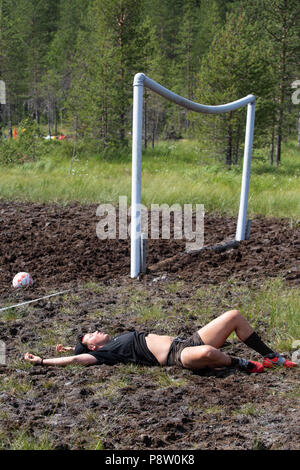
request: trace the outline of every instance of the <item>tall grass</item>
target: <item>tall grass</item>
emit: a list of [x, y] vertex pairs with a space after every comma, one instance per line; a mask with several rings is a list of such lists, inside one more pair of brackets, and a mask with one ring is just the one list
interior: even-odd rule
[[285, 286], [282, 278], [267, 280], [259, 291], [253, 291], [251, 296], [245, 307], [246, 313], [250, 318], [254, 319], [263, 312], [268, 315], [269, 320], [269, 324], [268, 328], [270, 336], [273, 336], [273, 345], [280, 350], [289, 350], [293, 341], [300, 339], [300, 313], [299, 309], [300, 293], [300, 289], [291, 289]]
[[[229, 308], [238, 308], [242, 313], [250, 322], [253, 328], [259, 331], [263, 323], [267, 339], [271, 340], [273, 348], [280, 351], [285, 351], [290, 350], [294, 341], [300, 339], [300, 313], [299, 309], [300, 297], [300, 290], [297, 288], [291, 288], [284, 283], [284, 280], [279, 277], [266, 280], [260, 287], [251, 287], [247, 285], [238, 285], [229, 279], [227, 285], [217, 286], [208, 286], [197, 290], [194, 297], [197, 302], [194, 312], [205, 324], [205, 317], [212, 318], [216, 315], [216, 302], [218, 306], [218, 312], [225, 311]], [[229, 290], [235, 303], [229, 307], [227, 298]]]
[[[10, 200], [69, 203], [74, 200], [83, 203], [99, 203], [103, 202], [117, 204], [120, 195], [127, 196], [129, 205], [131, 197], [131, 158], [130, 149], [116, 150], [109, 153], [94, 152], [82, 144], [71, 169], [71, 142], [48, 142], [52, 146], [45, 156], [36, 161], [28, 161], [21, 164], [0, 166], [0, 199]], [[142, 203], [149, 207], [152, 203], [180, 204], [193, 203], [204, 204], [206, 212], [216, 212], [221, 214], [236, 215], [239, 207], [242, 164], [235, 165], [229, 168], [218, 157], [195, 141], [184, 140], [176, 142], [159, 142], [154, 149], [148, 149], [143, 152], [142, 195]], [[299, 218], [300, 210], [300, 150], [295, 140], [283, 145], [282, 164], [277, 168], [268, 164], [268, 150], [254, 151], [251, 173], [249, 201], [249, 216], [260, 215], [269, 216]]]

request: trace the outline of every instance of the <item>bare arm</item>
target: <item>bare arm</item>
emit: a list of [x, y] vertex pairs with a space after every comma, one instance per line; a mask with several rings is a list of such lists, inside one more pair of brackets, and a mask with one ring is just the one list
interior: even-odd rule
[[[60, 358], [55, 358], [43, 359], [43, 365], [48, 366], [66, 366], [72, 364], [78, 364], [87, 366], [88, 365], [92, 365], [97, 363], [97, 359], [93, 356], [89, 354], [82, 354], [80, 355], [71, 356]], [[33, 355], [28, 352], [24, 355], [24, 359], [27, 361], [37, 365], [42, 363], [42, 358], [38, 356]]]
[[61, 352], [74, 351], [75, 349], [74, 347], [66, 346], [61, 345], [63, 344], [59, 344], [57, 345], [56, 346], [56, 350], [57, 352]]

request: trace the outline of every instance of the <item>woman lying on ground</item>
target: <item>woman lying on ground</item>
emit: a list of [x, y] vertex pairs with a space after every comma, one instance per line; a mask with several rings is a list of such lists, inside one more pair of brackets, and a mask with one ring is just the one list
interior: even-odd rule
[[[294, 367], [298, 365], [288, 360], [268, 347], [253, 330], [249, 323], [238, 310], [231, 310], [216, 318], [187, 339], [139, 332], [135, 331], [116, 336], [112, 338], [107, 334], [97, 330], [92, 333], [87, 333], [79, 336], [79, 342], [75, 348], [59, 345], [55, 346], [58, 352], [74, 351], [74, 355], [67, 357], [44, 359], [27, 352], [24, 357], [29, 362], [46, 366], [64, 366], [72, 364], [80, 364], [86, 366], [101, 364], [113, 365], [119, 363], [132, 363], [153, 366], [171, 366], [176, 365], [187, 369], [196, 370], [207, 368], [233, 367], [251, 373], [258, 373], [263, 372], [264, 368], [269, 368], [275, 366]], [[233, 331], [239, 339], [263, 357], [263, 363], [248, 360], [227, 355], [219, 350]]]

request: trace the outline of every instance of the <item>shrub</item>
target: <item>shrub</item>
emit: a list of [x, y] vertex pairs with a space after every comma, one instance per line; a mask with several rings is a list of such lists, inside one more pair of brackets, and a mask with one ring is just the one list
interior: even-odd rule
[[18, 135], [17, 139], [0, 140], [0, 164], [5, 165], [23, 164], [24, 163], [37, 160], [46, 154], [48, 154], [51, 147], [52, 142], [45, 141], [42, 137], [43, 137], [39, 127], [35, 120], [25, 119], [20, 124], [18, 131]]

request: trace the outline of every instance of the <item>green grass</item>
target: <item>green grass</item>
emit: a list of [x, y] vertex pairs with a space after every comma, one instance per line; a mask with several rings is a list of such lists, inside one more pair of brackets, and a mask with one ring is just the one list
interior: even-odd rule
[[262, 415], [264, 412], [264, 410], [262, 406], [258, 406], [254, 403], [249, 402], [244, 404], [239, 408], [233, 411], [233, 415], [246, 415], [251, 416]]
[[103, 294], [105, 291], [105, 286], [104, 286], [97, 282], [93, 281], [87, 281], [83, 286], [83, 288], [87, 289], [95, 293]]
[[166, 291], [170, 293], [175, 293], [179, 291], [180, 293], [180, 289], [183, 285], [183, 282], [181, 281], [177, 281], [179, 282], [169, 283], [166, 287]]
[[204, 408], [204, 413], [207, 414], [221, 414], [225, 411], [224, 410], [221, 406], [215, 405], [210, 407]]
[[179, 379], [169, 374], [167, 370], [158, 368], [154, 368], [156, 369], [150, 370], [150, 373], [153, 377], [153, 381], [159, 388], [176, 387], [183, 387], [187, 383], [185, 379], [179, 378]]
[[5, 392], [12, 396], [22, 399], [25, 397], [29, 399], [35, 398], [36, 392], [32, 384], [31, 379], [26, 377], [22, 378], [17, 381], [13, 378], [8, 376], [2, 376], [1, 374], [0, 381], [0, 389], [2, 393]]
[[12, 322], [18, 319], [20, 319], [26, 316], [26, 309], [21, 310], [20, 308], [12, 308], [7, 310], [2, 313], [2, 319], [4, 319], [6, 321], [10, 321]]
[[[108, 203], [117, 204], [120, 196], [127, 196], [129, 207], [131, 196], [131, 158], [130, 149], [110, 153], [109, 157], [103, 154], [85, 150], [83, 144], [69, 176], [72, 143], [61, 144], [55, 143], [52, 150], [38, 161], [8, 166], [0, 166], [0, 199], [26, 201], [67, 203], [71, 201], [79, 201], [83, 203]], [[196, 141], [188, 140], [175, 142], [159, 142], [154, 149], [148, 149], [143, 152], [142, 203], [149, 207], [153, 203], [180, 204], [193, 203], [204, 204], [205, 211], [231, 215], [238, 214], [242, 168], [241, 163], [228, 169], [220, 159]], [[300, 208], [300, 150], [295, 140], [283, 145], [281, 165], [277, 168], [268, 164], [268, 149], [254, 150], [251, 174], [249, 202], [249, 216], [260, 214], [265, 216], [288, 217], [299, 220]]]
[[112, 399], [119, 395], [120, 394], [122, 394], [122, 389], [128, 387], [130, 383], [126, 376], [120, 378], [112, 376], [109, 382], [104, 383], [101, 389], [98, 384], [97, 389], [95, 392], [95, 396], [99, 398], [100, 399], [104, 398], [108, 399]]
[[[54, 446], [52, 441], [47, 431], [45, 432], [37, 438], [28, 432], [23, 431], [21, 432], [15, 432], [15, 436], [11, 441], [8, 446], [9, 450], [53, 450]], [[0, 437], [0, 442], [3, 442], [1, 436]], [[1, 444], [0, 447], [1, 450]], [[7, 447], [4, 448], [7, 449]]]
[[292, 343], [300, 338], [300, 313], [299, 309], [300, 299], [300, 289], [290, 289], [285, 286], [283, 280], [279, 278], [278, 279], [267, 281], [260, 291], [254, 292], [247, 308], [250, 319], [256, 317], [261, 312], [267, 313], [269, 318], [268, 327], [269, 333], [273, 335], [274, 339], [274, 347], [280, 350], [287, 350], [291, 349]]
[[[235, 284], [229, 280], [228, 285], [220, 286], [207, 286], [196, 291], [194, 298], [197, 303], [193, 314], [200, 318], [212, 318], [223, 311], [234, 308], [241, 310], [241, 312], [250, 322], [254, 329], [259, 330], [262, 322], [266, 325], [267, 334], [272, 340], [272, 346], [280, 351], [291, 350], [293, 341], [300, 339], [300, 312], [299, 308], [300, 300], [300, 289], [296, 288], [289, 288], [280, 277], [265, 281], [260, 288], [252, 288], [248, 286], [240, 286]], [[229, 284], [231, 293], [229, 306], [228, 302], [228, 288]], [[216, 311], [216, 302], [218, 306]]]
[[154, 305], [149, 305], [151, 306], [145, 305], [138, 306], [136, 307], [137, 319], [137, 323], [140, 324], [145, 325], [149, 321], [157, 321], [162, 320], [165, 318], [165, 314], [162, 308], [162, 305], [156, 302]]

